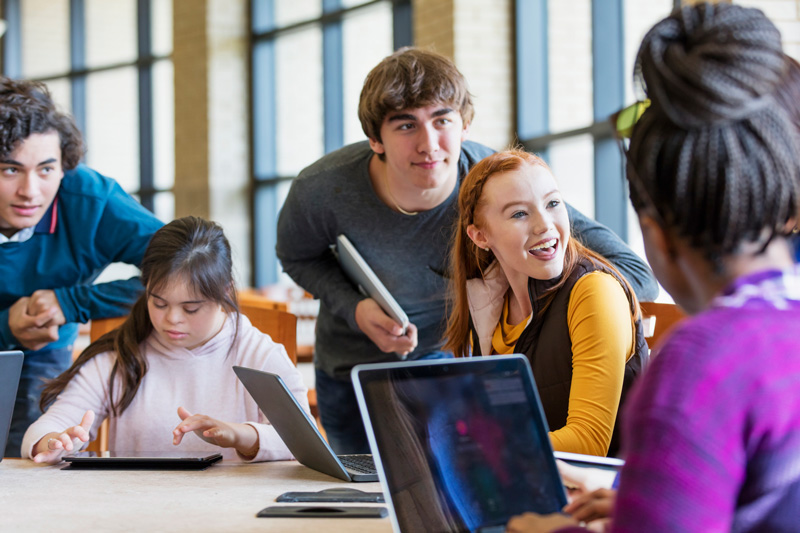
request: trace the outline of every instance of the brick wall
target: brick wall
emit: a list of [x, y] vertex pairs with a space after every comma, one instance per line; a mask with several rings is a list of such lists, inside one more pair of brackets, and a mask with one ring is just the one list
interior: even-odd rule
[[414, 44], [419, 47], [435, 51], [451, 58], [455, 58], [455, 5], [458, 0], [413, 0], [413, 17]]
[[233, 249], [238, 283], [242, 285], [250, 285], [251, 244], [250, 215], [250, 135], [249, 73], [248, 16], [249, 2], [245, 0], [208, 0], [209, 78], [209, 168], [210, 212], [213, 219], [222, 225]]
[[250, 278], [250, 253], [249, 130], [248, 21], [246, 0], [174, 0], [173, 7], [175, 102], [175, 217], [194, 215], [213, 219], [222, 225], [233, 249], [238, 283], [248, 285]]
[[194, 0], [174, 0], [173, 5], [173, 49], [175, 108], [175, 185], [176, 217], [191, 215], [210, 217], [208, 178], [209, 174], [208, 99], [208, 53], [206, 24], [207, 14], [207, 2]]
[[414, 42], [416, 46], [436, 51], [453, 59], [459, 69], [465, 76], [474, 99], [475, 119], [471, 127], [469, 138], [497, 149], [503, 148], [513, 141], [514, 119], [513, 30], [512, 13], [513, 5], [511, 0], [497, 0], [490, 2], [479, 0], [415, 0], [413, 4], [414, 16]]

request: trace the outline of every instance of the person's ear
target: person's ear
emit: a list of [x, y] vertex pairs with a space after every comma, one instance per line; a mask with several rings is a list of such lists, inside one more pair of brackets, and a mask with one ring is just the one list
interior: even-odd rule
[[471, 124], [470, 122], [466, 122], [463, 127], [461, 135], [461, 141], [463, 142], [467, 139], [470, 129]]
[[674, 259], [676, 255], [676, 249], [674, 237], [653, 218], [643, 213], [639, 218], [639, 222], [646, 248], [658, 254], [667, 259]]
[[370, 147], [374, 153], [379, 154], [383, 154], [385, 153], [385, 149], [383, 144], [378, 140], [377, 139], [369, 138], [369, 143]]
[[485, 232], [473, 224], [467, 225], [467, 234], [471, 241], [472, 240], [475, 245], [482, 249], [485, 249], [489, 247], [489, 243]]

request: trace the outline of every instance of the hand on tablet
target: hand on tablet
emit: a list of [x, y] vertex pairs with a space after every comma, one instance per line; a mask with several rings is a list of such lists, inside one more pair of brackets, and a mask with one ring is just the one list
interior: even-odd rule
[[193, 414], [183, 407], [178, 407], [178, 414], [182, 421], [173, 431], [173, 445], [179, 445], [186, 433], [193, 432], [204, 441], [225, 448], [234, 448], [245, 457], [252, 458], [258, 453], [259, 445], [259, 437], [255, 428], [248, 424], [230, 423], [217, 420], [203, 414]]
[[357, 304], [355, 312], [356, 322], [363, 333], [367, 335], [380, 350], [386, 353], [394, 352], [401, 356], [405, 356], [416, 348], [418, 342], [417, 335], [417, 327], [410, 323], [404, 335], [401, 325], [396, 322], [383, 311], [376, 301], [371, 298], [366, 298]]
[[577, 520], [587, 522], [609, 518], [615, 502], [616, 491], [612, 489], [599, 489], [594, 491], [580, 496], [576, 498], [564, 508], [564, 512], [568, 513]]
[[74, 426], [67, 429], [60, 433], [55, 432], [47, 434], [38, 441], [33, 450], [33, 462], [40, 463], [54, 464], [59, 462], [65, 453], [76, 451], [73, 439], [77, 439], [82, 442], [88, 442], [91, 428], [95, 418], [95, 413], [89, 409], [84, 415], [79, 425]]

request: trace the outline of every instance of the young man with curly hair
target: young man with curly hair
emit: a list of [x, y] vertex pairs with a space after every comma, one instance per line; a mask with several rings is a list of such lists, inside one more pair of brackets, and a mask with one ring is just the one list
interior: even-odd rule
[[80, 164], [84, 151], [83, 138], [72, 117], [57, 109], [46, 87], [41, 83], [0, 78], [0, 280], [0, 350], [22, 349], [25, 356], [5, 457], [19, 456], [22, 437], [27, 427], [41, 415], [38, 406], [43, 380], [57, 376], [71, 364], [73, 344], [78, 334], [78, 324], [92, 319], [126, 314], [142, 289], [138, 277], [101, 284], [92, 283], [110, 263], [121, 262], [138, 266], [151, 236], [163, 223], [127, 194], [116, 182]]
[[[407, 47], [385, 58], [366, 77], [357, 112], [368, 141], [352, 144], [327, 155], [301, 172], [293, 183], [278, 221], [277, 254], [285, 270], [300, 286], [321, 300], [315, 347], [316, 389], [321, 420], [331, 446], [338, 453], [367, 453], [369, 449], [349, 375], [354, 364], [397, 360], [399, 355], [414, 359], [450, 356], [441, 350], [445, 323], [448, 253], [457, 211], [458, 186], [472, 165], [494, 152], [489, 148], [466, 140], [474, 111], [465, 79], [452, 62], [440, 54]], [[647, 265], [608, 229], [569, 207], [573, 231], [589, 247], [608, 258], [626, 276], [642, 301], [652, 300], [657, 294], [657, 285]], [[405, 311], [411, 323], [406, 332], [348, 280], [330, 250], [339, 234], [345, 234]]]

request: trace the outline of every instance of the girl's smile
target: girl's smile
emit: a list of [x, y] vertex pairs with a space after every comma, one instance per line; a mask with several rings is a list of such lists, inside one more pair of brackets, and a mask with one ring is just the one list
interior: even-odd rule
[[558, 238], [552, 238], [550, 239], [546, 239], [541, 241], [528, 250], [528, 253], [538, 259], [545, 261], [551, 260], [557, 256], [558, 244]]

